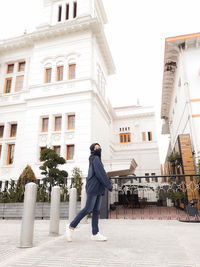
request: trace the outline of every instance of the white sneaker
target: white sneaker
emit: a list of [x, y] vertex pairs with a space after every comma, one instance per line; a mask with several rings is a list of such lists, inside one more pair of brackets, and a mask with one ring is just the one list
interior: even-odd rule
[[70, 229], [69, 225], [70, 225], [69, 223], [66, 227], [66, 237], [68, 242], [72, 242], [72, 237], [74, 230]]
[[91, 238], [91, 240], [96, 241], [107, 241], [107, 237], [106, 237], [102, 235], [98, 232], [96, 235], [92, 235]]

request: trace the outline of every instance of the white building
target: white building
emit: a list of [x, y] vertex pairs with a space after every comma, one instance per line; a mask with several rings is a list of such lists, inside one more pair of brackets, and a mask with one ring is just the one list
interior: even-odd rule
[[160, 174], [159, 160], [155, 128], [155, 120], [153, 112], [148, 108], [132, 107], [113, 109], [106, 98], [106, 83], [108, 76], [116, 71], [104, 32], [104, 25], [107, 21], [105, 11], [101, 0], [68, 1], [62, 0], [43, 0], [44, 9], [43, 13], [44, 22], [37, 27], [36, 31], [18, 37], [0, 41], [0, 174], [0, 179], [17, 179], [27, 164], [31, 165], [37, 177], [41, 177], [39, 167], [41, 163], [39, 159], [41, 150], [48, 146], [54, 147], [58, 154], [65, 158], [68, 163], [61, 167], [71, 173], [73, 167], [79, 167], [86, 176], [88, 165], [89, 147], [92, 142], [99, 142], [103, 147], [103, 161], [108, 172], [124, 168], [129, 170], [131, 163], [135, 169], [134, 158], [137, 163], [137, 174], [153, 173]]
[[175, 148], [180, 135], [186, 134], [190, 137], [192, 153], [194, 157], [194, 161], [197, 161], [200, 155], [200, 134], [199, 136], [200, 128], [200, 90], [199, 92], [200, 84], [200, 33], [192, 34], [169, 38], [166, 39], [165, 54], [165, 61], [163, 85], [162, 98], [161, 118], [163, 119], [163, 123], [162, 134], [170, 134], [170, 146], [168, 152], [169, 155]]

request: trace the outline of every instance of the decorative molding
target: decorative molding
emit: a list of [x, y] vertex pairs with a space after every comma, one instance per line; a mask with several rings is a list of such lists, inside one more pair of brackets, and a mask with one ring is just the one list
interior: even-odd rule
[[200, 117], [200, 114], [194, 114], [193, 113], [192, 118], [195, 118]]
[[199, 102], [200, 100], [200, 98], [196, 98], [198, 99], [190, 99], [190, 102]]
[[93, 18], [89, 15], [80, 17], [75, 20], [63, 22], [64, 23], [57, 24], [48, 28], [38, 30], [29, 34], [24, 35], [0, 41], [0, 53], [3, 53], [7, 51], [19, 49], [27, 47], [34, 47], [35, 43], [39, 41], [55, 38], [59, 36], [67, 35], [70, 33], [78, 32], [86, 30], [91, 30], [95, 34], [101, 51], [103, 56], [108, 70], [108, 74], [115, 74], [115, 68], [111, 53], [108, 45], [104, 31], [103, 26], [98, 20], [97, 18]]

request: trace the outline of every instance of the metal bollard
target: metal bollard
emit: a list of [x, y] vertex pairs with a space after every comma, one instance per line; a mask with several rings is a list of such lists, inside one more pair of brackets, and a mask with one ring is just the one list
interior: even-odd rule
[[26, 184], [25, 188], [24, 203], [23, 213], [21, 229], [20, 240], [20, 246], [21, 248], [25, 248], [32, 247], [33, 245], [33, 236], [34, 228], [35, 210], [36, 202], [37, 190], [37, 186], [36, 184], [31, 182], [31, 183]]
[[49, 235], [58, 235], [59, 233], [60, 214], [60, 186], [55, 186], [52, 188], [51, 197], [51, 203], [50, 216], [50, 220]]
[[[85, 187], [83, 187], [81, 193], [81, 210], [85, 207], [86, 203], [87, 196], [86, 193]], [[81, 221], [81, 223], [87, 223], [87, 216], [85, 216]]]
[[76, 216], [76, 212], [77, 198], [77, 189], [75, 188], [71, 188], [69, 194], [69, 222], [71, 222], [74, 218]]

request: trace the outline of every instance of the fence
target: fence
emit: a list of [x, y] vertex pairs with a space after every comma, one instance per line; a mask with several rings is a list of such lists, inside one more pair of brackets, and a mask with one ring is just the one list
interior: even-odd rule
[[[175, 219], [188, 221], [193, 219], [198, 220], [199, 218], [200, 202], [200, 174], [186, 174], [188, 175], [140, 176], [127, 176], [114, 178], [110, 178], [113, 184], [113, 192], [109, 194], [109, 199], [105, 198], [102, 204], [103, 209], [107, 210], [108, 218], [116, 219], [120, 218], [137, 219]], [[14, 203], [17, 202], [23, 202], [23, 189], [19, 195], [20, 201], [16, 201], [14, 197], [16, 186], [16, 181], [0, 181], [0, 209], [0, 218], [20, 218], [22, 210], [22, 203]], [[36, 218], [49, 218], [50, 203], [50, 195], [53, 184], [45, 179], [40, 180], [35, 180], [38, 186], [36, 210]], [[60, 209], [61, 218], [67, 218], [68, 203], [69, 195], [68, 193], [73, 183], [73, 178], [64, 179], [64, 182], [61, 186], [61, 204]], [[78, 210], [80, 210], [80, 202], [78, 204]], [[8, 201], [1, 196], [6, 196]], [[22, 189], [26, 183], [24, 182]], [[80, 195], [78, 200], [80, 201]]]
[[175, 219], [188, 221], [195, 220], [199, 220], [200, 200], [200, 174], [187, 174], [187, 175], [141, 176], [128, 176], [113, 178], [112, 179], [114, 191], [110, 195], [110, 203], [109, 218], [116, 219], [120, 218], [129, 219], [168, 219], [166, 220]]
[[[26, 180], [22, 185], [17, 185], [17, 181], [12, 180], [8, 181], [0, 181], [0, 219], [18, 219], [22, 218], [23, 205], [24, 195], [24, 189], [27, 182]], [[36, 214], [35, 215], [36, 219], [50, 219], [50, 208], [51, 192], [53, 184], [52, 181], [48, 182], [47, 179], [38, 179], [35, 181], [38, 186], [37, 193]], [[64, 183], [60, 185], [61, 193], [60, 216], [63, 220], [68, 218], [69, 208], [69, 190], [72, 186], [74, 182], [74, 178], [67, 178], [69, 179], [64, 179]], [[78, 195], [77, 212], [80, 210], [81, 206], [80, 199], [80, 195]], [[59, 180], [57, 183], [59, 184]]]

